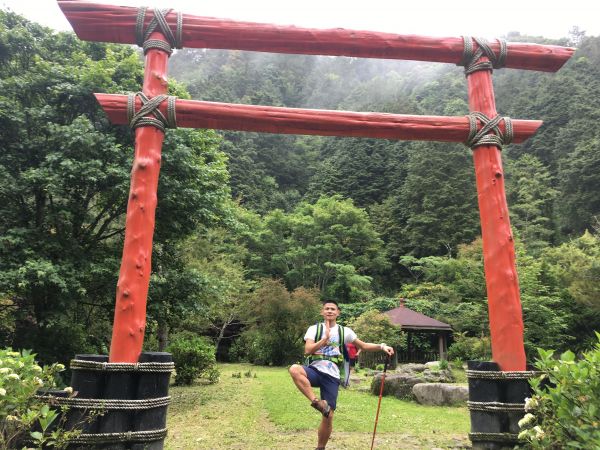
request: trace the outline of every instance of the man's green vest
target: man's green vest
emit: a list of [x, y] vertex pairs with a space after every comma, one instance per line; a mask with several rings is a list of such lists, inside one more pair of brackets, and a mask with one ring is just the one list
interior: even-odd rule
[[[344, 380], [344, 361], [349, 359], [346, 347], [344, 341], [344, 327], [337, 324], [339, 339], [338, 348], [341, 354], [335, 356], [317, 355], [313, 354], [309, 355], [305, 355], [305, 365], [309, 365], [313, 362], [319, 360], [328, 360], [333, 362], [337, 365], [340, 372], [340, 379]], [[316, 325], [317, 329], [315, 338], [315, 342], [317, 342], [322, 338], [324, 325], [323, 323], [317, 323]]]

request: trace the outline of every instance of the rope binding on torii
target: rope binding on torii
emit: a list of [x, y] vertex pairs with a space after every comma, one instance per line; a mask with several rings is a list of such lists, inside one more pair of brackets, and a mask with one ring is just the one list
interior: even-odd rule
[[[493, 71], [494, 68], [500, 68], [504, 66], [507, 54], [507, 42], [503, 39], [498, 39], [500, 47], [499, 55], [497, 57], [486, 39], [477, 37], [463, 36], [464, 47], [462, 60], [457, 64], [465, 67], [465, 74], [466, 76], [480, 70], [488, 70]], [[473, 52], [473, 40], [479, 45], [477, 51]], [[482, 56], [487, 56], [489, 61], [479, 61]]]
[[[170, 55], [172, 52], [172, 48], [182, 49], [182, 37], [183, 19], [181, 12], [176, 12], [177, 17], [175, 35], [166, 21], [166, 17], [171, 11], [171, 9], [154, 9], [154, 16], [150, 22], [146, 30], [144, 30], [144, 23], [148, 7], [140, 7], [138, 10], [136, 24], [136, 42], [138, 46], [143, 47], [144, 55], [150, 48], [155, 48], [160, 49], [166, 52]], [[156, 30], [157, 26], [168, 42], [156, 39], [149, 39], [150, 35]]]
[[[128, 95], [127, 112], [128, 121], [131, 128], [135, 129], [141, 126], [153, 126], [164, 133], [166, 128], [177, 128], [176, 119], [176, 108], [175, 104], [176, 96], [160, 95], [156, 96], [150, 99], [142, 92]], [[159, 106], [165, 100], [167, 100], [167, 117], [160, 111]], [[140, 98], [142, 105], [139, 111], [135, 112], [136, 97]]]
[[[471, 112], [467, 117], [469, 121], [469, 135], [465, 144], [472, 149], [485, 145], [493, 145], [502, 150], [503, 146], [511, 143], [513, 138], [513, 129], [512, 120], [508, 117], [503, 117], [497, 114], [493, 119], [480, 112]], [[503, 134], [498, 124], [504, 119], [505, 127], [505, 131]], [[478, 121], [482, 122], [482, 127], [478, 132]], [[493, 132], [493, 134], [488, 133]]]

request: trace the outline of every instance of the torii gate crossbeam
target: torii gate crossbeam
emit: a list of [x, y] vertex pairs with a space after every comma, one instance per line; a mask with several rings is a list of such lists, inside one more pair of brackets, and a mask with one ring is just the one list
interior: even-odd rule
[[[183, 14], [182, 39], [186, 48], [202, 48], [256, 51], [278, 53], [359, 57], [364, 58], [396, 59], [461, 64], [463, 57], [463, 39], [454, 37], [443, 38], [343, 29], [317, 29], [259, 23], [243, 22], [219, 18], [201, 17]], [[131, 44], [136, 44], [135, 31], [137, 8], [90, 3], [82, 1], [59, 0], [60, 7], [71, 23], [78, 37], [84, 40]], [[572, 55], [573, 49], [566, 47], [525, 43], [509, 43], [505, 67], [510, 68], [552, 72], [557, 71]], [[165, 17], [170, 27], [174, 29], [176, 25], [175, 14]], [[151, 19], [153, 10], [149, 9], [145, 21], [146, 27]], [[498, 53], [499, 43], [491, 43], [492, 49]]]
[[[177, 126], [184, 128], [200, 128], [290, 134], [379, 138], [401, 140], [414, 140], [448, 142], [466, 142], [470, 131], [468, 118], [464, 116], [429, 116], [331, 110], [318, 110], [185, 100], [176, 99]], [[127, 111], [128, 96], [112, 94], [95, 94], [98, 101], [113, 124], [128, 124]], [[513, 120], [513, 143], [521, 143], [533, 136], [543, 122], [535, 120]], [[163, 102], [160, 107], [162, 114], [167, 115], [166, 106]], [[499, 125], [501, 131], [505, 133], [505, 125], [503, 121]], [[136, 112], [141, 106], [140, 100], [136, 99]]]

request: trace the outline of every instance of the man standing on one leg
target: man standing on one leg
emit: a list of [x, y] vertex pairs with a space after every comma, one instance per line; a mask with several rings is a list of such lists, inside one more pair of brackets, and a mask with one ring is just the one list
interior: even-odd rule
[[[318, 431], [318, 443], [317, 450], [324, 450], [332, 431], [333, 418], [340, 384], [340, 373], [339, 366], [343, 366], [343, 345], [353, 343], [359, 350], [370, 351], [383, 351], [390, 356], [394, 354], [394, 348], [383, 344], [366, 343], [358, 339], [354, 331], [347, 327], [341, 328], [336, 322], [341, 311], [335, 301], [325, 301], [321, 313], [324, 319], [324, 323], [310, 326], [304, 338], [305, 342], [305, 354], [309, 356], [310, 364], [306, 366], [295, 364], [290, 367], [289, 371], [296, 386], [305, 397], [311, 401], [311, 406], [321, 412], [323, 416]], [[315, 396], [312, 387], [320, 387], [321, 400]], [[317, 340], [320, 326], [322, 329], [322, 337]], [[344, 342], [340, 342], [340, 333], [344, 338]]]

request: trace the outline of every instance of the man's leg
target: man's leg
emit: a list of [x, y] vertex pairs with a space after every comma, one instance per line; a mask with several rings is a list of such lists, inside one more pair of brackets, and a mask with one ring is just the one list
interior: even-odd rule
[[334, 410], [331, 410], [328, 417], [322, 417], [320, 425], [318, 429], [318, 449], [325, 449], [331, 434], [332, 430], [333, 418], [334, 414]]
[[295, 364], [290, 367], [289, 372], [295, 384], [300, 391], [305, 397], [311, 401], [316, 399], [309, 380], [303, 366], [298, 364]]

